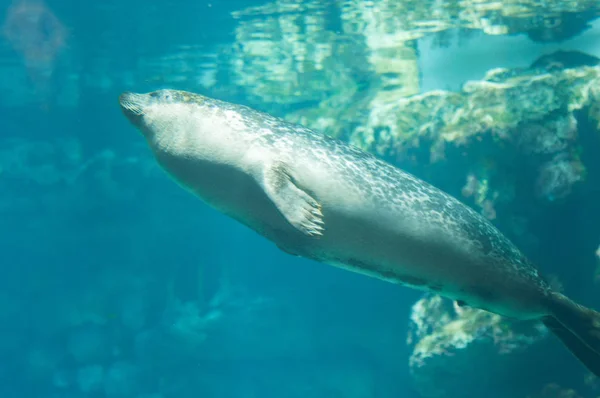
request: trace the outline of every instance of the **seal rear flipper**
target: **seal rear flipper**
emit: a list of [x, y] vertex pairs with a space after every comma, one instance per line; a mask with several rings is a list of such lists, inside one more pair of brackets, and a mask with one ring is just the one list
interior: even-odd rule
[[289, 167], [284, 162], [277, 162], [267, 167], [264, 171], [262, 185], [267, 195], [290, 224], [304, 234], [313, 237], [317, 237], [322, 236], [324, 229], [323, 217], [320, 204], [309, 194], [296, 185]]
[[565, 327], [553, 317], [548, 317], [543, 320], [544, 325], [557, 337], [558, 337], [574, 356], [578, 358], [587, 369], [596, 375], [600, 377], [600, 355], [589, 347], [573, 333]]
[[552, 314], [544, 318], [543, 322], [589, 370], [600, 378], [600, 313], [580, 305], [561, 294], [554, 293], [552, 299], [550, 307]]

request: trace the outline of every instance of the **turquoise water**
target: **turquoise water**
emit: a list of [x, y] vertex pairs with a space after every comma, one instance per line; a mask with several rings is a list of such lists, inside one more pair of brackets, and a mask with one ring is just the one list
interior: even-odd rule
[[[470, 25], [468, 13], [455, 2], [424, 2], [418, 7], [410, 1], [284, 1], [234, 0], [187, 2], [100, 2], [1, 0], [2, 36], [0, 43], [0, 287], [0, 397], [267, 398], [291, 397], [356, 398], [405, 397], [600, 397], [600, 384], [559, 343], [536, 324], [511, 322], [455, 308], [452, 304], [413, 290], [288, 255], [252, 231], [208, 207], [175, 184], [157, 165], [141, 135], [124, 119], [117, 102], [120, 92], [177, 88], [248, 105], [331, 134], [374, 153], [451, 193], [490, 219], [575, 300], [600, 309], [598, 271], [600, 235], [600, 163], [598, 159], [600, 104], [600, 31], [598, 6], [560, 2], [565, 14], [545, 8], [490, 20], [495, 30]], [[499, 96], [499, 106], [487, 102], [493, 95], [469, 96], [466, 81], [483, 79], [493, 68], [506, 68], [529, 84]], [[465, 96], [443, 99], [435, 118], [425, 113], [436, 107], [418, 99], [439, 89]], [[486, 126], [475, 113], [456, 125], [458, 108], [488, 111], [492, 121]], [[543, 67], [530, 68], [542, 56], [558, 50], [578, 50]], [[427, 122], [434, 123], [445, 139], [425, 130], [412, 137]], [[418, 30], [415, 20], [439, 28]], [[503, 84], [523, 84], [497, 74]], [[580, 86], [585, 98], [567, 91]], [[393, 119], [417, 110], [410, 120]]]

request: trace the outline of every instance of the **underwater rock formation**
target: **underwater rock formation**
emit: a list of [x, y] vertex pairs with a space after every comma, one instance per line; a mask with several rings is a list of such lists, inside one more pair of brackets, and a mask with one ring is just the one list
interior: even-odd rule
[[[372, 106], [365, 124], [355, 128], [350, 135], [351, 143], [386, 157], [395, 156], [423, 141], [431, 142], [431, 156], [433, 160], [443, 158], [443, 149], [447, 144], [466, 145], [473, 140], [481, 139], [481, 135], [488, 134], [495, 140], [513, 140], [525, 151], [533, 153], [556, 153], [567, 148], [576, 137], [576, 123], [572, 112], [587, 108], [590, 117], [596, 118], [595, 110], [600, 100], [600, 66], [583, 66], [551, 72], [537, 69], [519, 70], [496, 69], [489, 72], [483, 80], [467, 82], [461, 92], [434, 91]], [[340, 136], [347, 126], [340, 125], [338, 131], [328, 131], [331, 135]]]
[[566, 352], [560, 348], [558, 343], [549, 338], [548, 332], [539, 322], [511, 320], [492, 313], [457, 305], [438, 296], [426, 296], [413, 305], [408, 343], [413, 350], [410, 360], [410, 371], [416, 388], [423, 397], [431, 398], [454, 397], [468, 398], [491, 397], [498, 398], [526, 396], [531, 393], [540, 391], [546, 384], [563, 378], [555, 365], [564, 359]]

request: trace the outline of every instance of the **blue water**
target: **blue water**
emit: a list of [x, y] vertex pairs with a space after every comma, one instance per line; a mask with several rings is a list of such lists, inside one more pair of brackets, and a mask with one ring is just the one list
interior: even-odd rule
[[[79, 2], [72, 0], [1, 0], [0, 9], [5, 28], [0, 45], [0, 319], [0, 398], [59, 398], [93, 397], [169, 398], [174, 397], [255, 398], [303, 397], [343, 398], [423, 397], [408, 366], [413, 347], [407, 341], [412, 305], [423, 295], [418, 292], [288, 255], [247, 228], [207, 207], [172, 181], [158, 168], [142, 137], [121, 114], [116, 98], [124, 90], [142, 92], [166, 87], [190, 90], [231, 101], [252, 105], [281, 116], [295, 106], [258, 102], [228, 74], [226, 49], [234, 40], [237, 23], [231, 12], [266, 3], [261, 0], [220, 0], [192, 2]], [[593, 277], [597, 259], [594, 253], [600, 241], [599, 178], [600, 165], [593, 151], [584, 152], [588, 179], [565, 199], [532, 213], [517, 200], [511, 205], [528, 227], [530, 240], [512, 235], [524, 251], [579, 299], [598, 308], [599, 299]], [[511, 42], [519, 56], [470, 63], [464, 59], [448, 65], [452, 78], [442, 75], [437, 64], [453, 47], [465, 59], [494, 43], [477, 40], [427, 52], [421, 59], [423, 90], [459, 87], [467, 79], [479, 79], [491, 67], [525, 67], [544, 51]], [[553, 340], [548, 341], [556, 367], [551, 375], [505, 369], [518, 394], [531, 388], [536, 394], [555, 380], [562, 389], [576, 389], [582, 398], [592, 397], [598, 382], [584, 382], [585, 370]], [[464, 179], [451, 165], [422, 176], [458, 196]], [[599, 143], [594, 124], [580, 122], [581, 145], [590, 149]], [[596, 27], [573, 47], [599, 56]], [[443, 390], [453, 369], [450, 361], [430, 383]], [[468, 383], [455, 398], [474, 396]], [[490, 376], [479, 359], [473, 373]], [[507, 387], [500, 396], [521, 397]], [[532, 350], [536, 361], [544, 362], [543, 352]], [[558, 397], [551, 386], [544, 397]], [[461, 373], [451, 380], [472, 380]], [[473, 390], [496, 384], [481, 382]]]

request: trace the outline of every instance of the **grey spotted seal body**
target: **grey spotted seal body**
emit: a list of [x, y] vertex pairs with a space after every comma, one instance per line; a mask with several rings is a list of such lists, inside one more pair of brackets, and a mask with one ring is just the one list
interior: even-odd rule
[[243, 223], [271, 241], [286, 252], [407, 286], [436, 293], [464, 304], [514, 318], [542, 320], [590, 370], [600, 375], [600, 314], [581, 306], [553, 290], [524, 255], [487, 220], [467, 206], [433, 186], [371, 155], [338, 140], [247, 107], [177, 90], [161, 90], [146, 94], [123, 93], [120, 98], [121, 108], [130, 121], [143, 133], [158, 162], [175, 180], [213, 207]]

